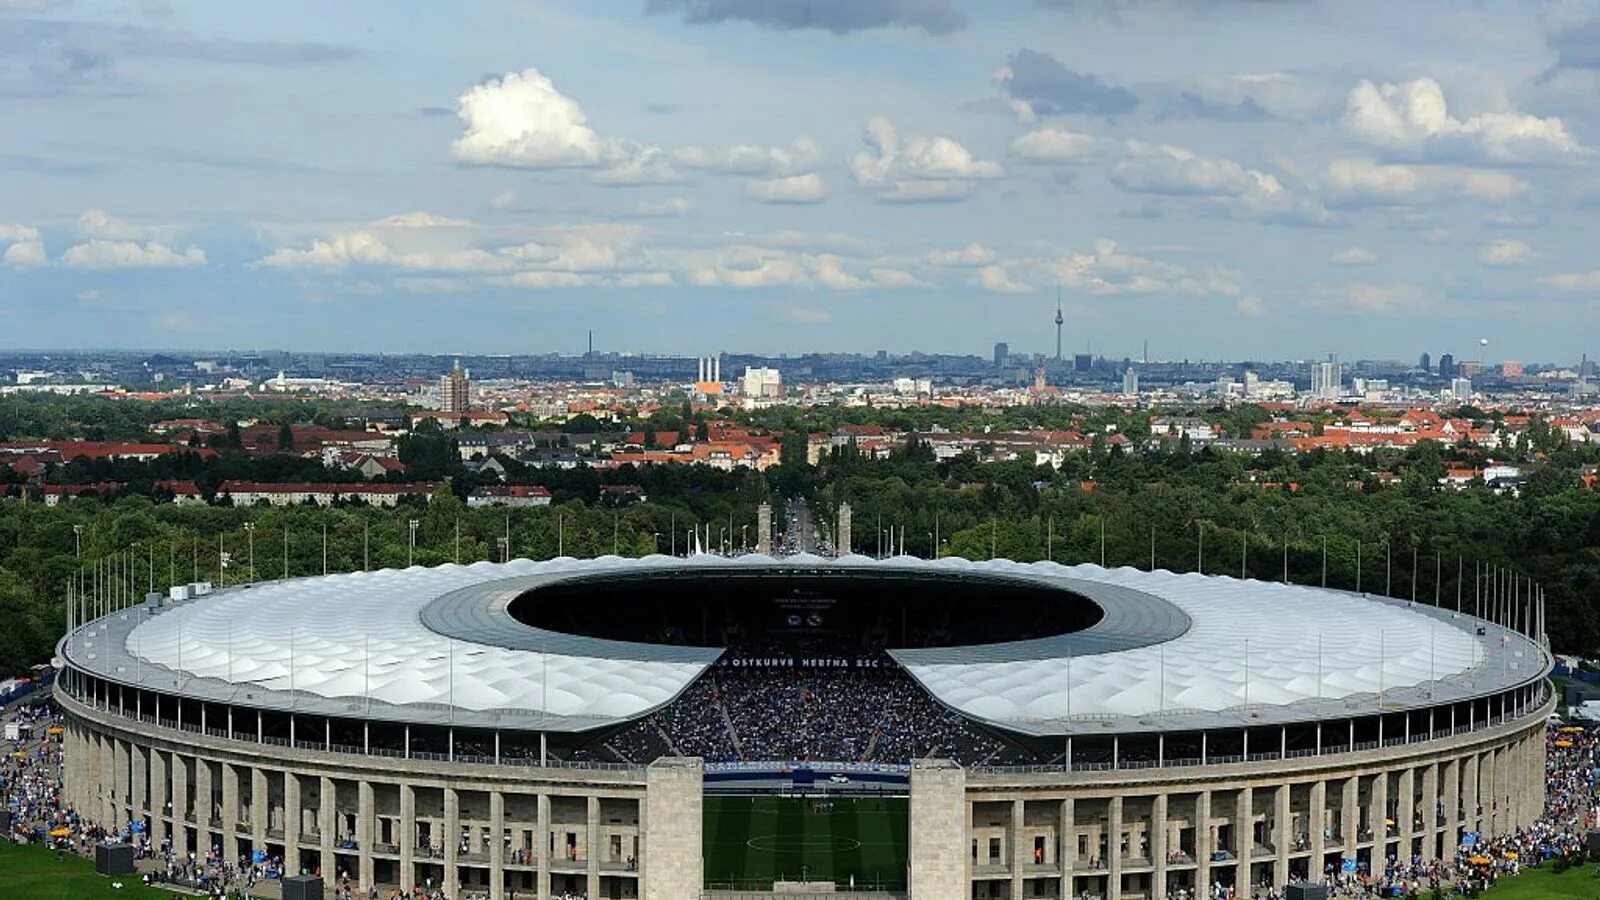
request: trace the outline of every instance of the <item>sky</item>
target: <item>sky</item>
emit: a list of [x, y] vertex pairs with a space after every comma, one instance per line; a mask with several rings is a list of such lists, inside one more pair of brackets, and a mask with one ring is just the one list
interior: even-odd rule
[[997, 340], [1017, 351], [1053, 353], [1058, 295], [1067, 351], [1172, 360], [1438, 357], [1565, 361], [1600, 352], [1600, 0], [1384, 0], [561, 0], [186, 2], [178, 0], [0, 0], [0, 347], [174, 348], [507, 353], [581, 352], [592, 328], [597, 350], [668, 354], [916, 351], [987, 354]]

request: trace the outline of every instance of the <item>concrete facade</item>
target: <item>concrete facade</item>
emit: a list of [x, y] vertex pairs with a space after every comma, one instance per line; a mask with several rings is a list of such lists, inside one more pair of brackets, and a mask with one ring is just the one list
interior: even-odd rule
[[[699, 898], [703, 879], [703, 767], [698, 759], [665, 758], [646, 768], [500, 765], [293, 747], [160, 720], [99, 695], [73, 693], [69, 681], [55, 692], [66, 717], [66, 794], [72, 804], [108, 826], [142, 820], [153, 839], [169, 838], [176, 850], [218, 848], [233, 858], [259, 848], [286, 859], [289, 869], [321, 872], [331, 885], [345, 874], [361, 891], [442, 884], [452, 896], [533, 897]], [[1315, 755], [1266, 754], [1205, 764], [1086, 769], [966, 769], [945, 760], [920, 760], [910, 770], [908, 883], [911, 900], [1160, 899], [1175, 890], [1316, 878], [1343, 859], [1378, 861], [1392, 855], [1450, 856], [1465, 830], [1493, 836], [1532, 822], [1544, 807], [1544, 726], [1555, 699], [1542, 687], [1524, 692], [1492, 719]]]

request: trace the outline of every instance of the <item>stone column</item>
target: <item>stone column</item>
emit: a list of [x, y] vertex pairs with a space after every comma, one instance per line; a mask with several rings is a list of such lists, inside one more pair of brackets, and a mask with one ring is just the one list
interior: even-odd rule
[[1442, 782], [1439, 789], [1439, 795], [1444, 815], [1442, 846], [1443, 854], [1441, 858], [1447, 860], [1453, 858], [1455, 848], [1459, 842], [1460, 799], [1460, 760], [1452, 759], [1442, 765]]
[[130, 789], [129, 785], [131, 766], [129, 745], [124, 741], [113, 739], [114, 768], [113, 773], [113, 814], [110, 821], [117, 830], [124, 828], [132, 817], [129, 803]]
[[459, 892], [458, 854], [462, 833], [460, 814], [459, 794], [456, 789], [446, 786], [444, 790], [443, 804], [444, 812], [444, 838], [443, 842], [444, 868], [443, 886], [447, 896], [453, 897]]
[[1438, 788], [1439, 772], [1437, 763], [1431, 763], [1422, 769], [1421, 799], [1423, 850], [1422, 856], [1426, 859], [1432, 859], [1436, 857], [1437, 836], [1439, 832], [1438, 806], [1439, 794]]
[[1326, 852], [1326, 821], [1327, 815], [1326, 804], [1327, 782], [1319, 778], [1310, 788], [1307, 830], [1311, 855], [1307, 868], [1308, 880], [1314, 883], [1321, 882]]
[[1061, 800], [1059, 832], [1060, 836], [1057, 861], [1057, 865], [1061, 875], [1061, 889], [1058, 896], [1065, 898], [1072, 895], [1072, 878], [1076, 860], [1077, 844], [1075, 829], [1075, 800], [1072, 796]]
[[284, 800], [283, 821], [285, 870], [288, 875], [299, 874], [301, 867], [300, 842], [302, 827], [303, 810], [299, 776], [291, 771], [284, 771]]
[[1281, 783], [1274, 791], [1274, 835], [1275, 853], [1273, 883], [1275, 887], [1280, 888], [1288, 882], [1290, 848], [1293, 844], [1294, 839], [1290, 800], [1290, 785]]
[[[167, 756], [163, 751], [151, 749], [149, 753], [149, 776], [150, 796], [149, 805], [151, 821], [151, 843], [154, 848], [159, 848], [168, 837], [167, 805], [169, 801]], [[176, 819], [176, 810], [172, 810], [172, 816]]]
[[319, 783], [318, 816], [319, 848], [319, 865], [325, 885], [335, 884], [338, 875], [334, 850], [335, 843], [335, 813], [336, 789], [333, 780], [326, 776], [321, 776]]
[[219, 845], [212, 821], [215, 799], [215, 791], [212, 765], [207, 759], [197, 756], [195, 760], [195, 812], [197, 843], [197, 855], [203, 856]]
[[1357, 852], [1359, 824], [1358, 808], [1359, 798], [1359, 776], [1351, 775], [1344, 783], [1341, 801], [1341, 859], [1357, 859]]
[[1024, 849], [1023, 823], [1024, 819], [1024, 801], [1020, 799], [1012, 800], [1012, 807], [1007, 839], [1010, 847], [1010, 895], [1013, 900], [1023, 900], [1024, 873], [1028, 862]]
[[259, 767], [251, 767], [250, 831], [253, 851], [266, 851], [266, 847], [270, 808], [270, 793], [267, 772]]
[[1246, 896], [1251, 885], [1251, 866], [1254, 850], [1254, 829], [1253, 788], [1246, 787], [1238, 791], [1234, 818], [1235, 850], [1237, 858], [1235, 885], [1244, 887]]
[[1208, 789], [1199, 793], [1196, 800], [1195, 837], [1197, 864], [1196, 882], [1197, 896], [1210, 896], [1207, 892], [1211, 883], [1211, 858], [1216, 849], [1215, 828], [1211, 815], [1212, 795]]
[[587, 796], [586, 823], [586, 868], [587, 896], [595, 898], [600, 897], [600, 859], [601, 855], [600, 844], [601, 806], [599, 796]]
[[129, 811], [128, 820], [143, 822], [147, 820], [147, 814], [153, 818], [153, 812], [150, 808], [149, 795], [148, 756], [151, 751], [147, 748], [129, 743], [127, 747], [131, 764], [131, 778], [128, 796]]
[[396, 841], [399, 846], [399, 884], [401, 891], [408, 892], [413, 888], [415, 874], [414, 851], [417, 842], [415, 804], [415, 788], [407, 782], [399, 785], [399, 834]]
[[100, 760], [99, 795], [100, 812], [98, 817], [103, 827], [113, 831], [120, 829], [118, 788], [122, 780], [117, 775], [118, 756], [116, 751], [115, 740], [104, 736], [97, 736]]
[[1397, 809], [1395, 818], [1400, 837], [1400, 844], [1397, 855], [1401, 860], [1409, 860], [1411, 855], [1412, 837], [1416, 831], [1415, 814], [1415, 770], [1407, 766], [1398, 775], [1396, 787], [1397, 795]]
[[1491, 750], [1481, 756], [1480, 763], [1480, 789], [1479, 802], [1482, 806], [1481, 821], [1483, 835], [1491, 837], [1500, 834], [1500, 819], [1497, 813], [1498, 800], [1495, 776], [1498, 763], [1498, 750]]
[[[490, 900], [503, 900], [505, 893], [505, 810], [504, 795], [502, 791], [495, 789], [489, 792], [490, 810], [490, 843], [489, 850], [490, 872]], [[598, 891], [592, 891], [590, 896], [599, 897]]]
[[370, 781], [363, 779], [358, 784], [358, 813], [356, 821], [356, 839], [358, 850], [358, 886], [364, 890], [374, 885], [373, 845], [376, 839], [376, 821], [374, 788]]
[[[536, 849], [537, 867], [536, 885], [537, 889], [537, 900], [550, 900], [551, 835], [551, 806], [549, 794], [541, 792], [537, 796], [537, 845]], [[649, 836], [653, 831], [646, 834], [645, 846], [641, 847], [641, 858], [650, 857]], [[652, 829], [662, 827], [655, 825], [652, 816]], [[671, 815], [672, 811], [664, 811], [664, 814]], [[647, 804], [649, 799], [647, 786]]]
[[[641, 854], [650, 860], [641, 893], [642, 900], [678, 900], [700, 896], [703, 882], [703, 766], [699, 757], [667, 758], [651, 763], [646, 772], [646, 797], [649, 829], [642, 842]], [[910, 892], [921, 900], [965, 900], [965, 855], [958, 852], [964, 839], [950, 823], [958, 821], [965, 798], [965, 773], [951, 762], [933, 771], [934, 781], [930, 784], [927, 773], [918, 773], [931, 762], [923, 759], [912, 766], [909, 823]], [[963, 881], [960, 895], [939, 889], [920, 894], [919, 885], [934, 887], [949, 882], [952, 869]], [[540, 820], [548, 822], [547, 799], [541, 795]], [[547, 852], [548, 836], [541, 845], [541, 853]]]
[[1375, 862], [1384, 859], [1387, 854], [1388, 829], [1386, 824], [1388, 803], [1388, 772], [1382, 771], [1373, 776], [1369, 800], [1372, 807], [1370, 818], [1374, 839], [1372, 858]]
[[175, 857], [185, 861], [190, 850], [187, 825], [191, 818], [191, 808], [189, 782], [189, 771], [190, 761], [177, 753], [171, 755], [172, 804], [172, 843]]
[[1157, 898], [1166, 897], [1167, 873], [1169, 796], [1165, 793], [1159, 793], [1153, 797], [1148, 845], [1153, 869], [1153, 882], [1151, 896]]
[[1478, 812], [1479, 794], [1479, 755], [1475, 753], [1466, 758], [1463, 768], [1461, 785], [1464, 826], [1469, 831], [1480, 831], [1482, 827]]
[[1121, 844], [1124, 825], [1123, 818], [1124, 804], [1122, 795], [1114, 795], [1109, 799], [1108, 807], [1107, 869], [1108, 879], [1106, 892], [1108, 900], [1119, 900], [1121, 894], [1123, 859]]
[[219, 764], [222, 784], [221, 820], [220, 824], [222, 853], [229, 865], [237, 864], [239, 853], [237, 836], [240, 804], [239, 789], [239, 773], [234, 765], [224, 762]]

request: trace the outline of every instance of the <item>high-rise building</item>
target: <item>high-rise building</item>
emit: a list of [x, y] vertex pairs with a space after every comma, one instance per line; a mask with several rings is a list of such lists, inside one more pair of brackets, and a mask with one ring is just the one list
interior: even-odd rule
[[1074, 370], [1078, 372], [1086, 372], [1091, 369], [1093, 358], [1091, 354], [1084, 353], [1082, 354], [1076, 354], [1074, 358]]
[[1504, 377], [1511, 378], [1522, 377], [1525, 372], [1523, 362], [1508, 360], [1501, 363], [1501, 373]]
[[777, 398], [782, 396], [781, 378], [780, 371], [774, 368], [765, 368], [747, 367], [741, 380], [741, 389], [744, 396], [751, 398]]
[[1440, 356], [1438, 363], [1438, 373], [1441, 378], [1452, 378], [1457, 374], [1457, 370], [1453, 354], [1445, 353]]
[[993, 348], [993, 364], [996, 369], [1003, 368], [1009, 355], [1009, 348], [1007, 342], [996, 342]]
[[440, 378], [440, 399], [442, 411], [452, 413], [465, 413], [471, 411], [469, 373], [462, 369], [459, 359], [456, 359], [451, 371]]
[[1424, 352], [1420, 355], [1417, 368], [1421, 371], [1426, 372], [1431, 372], [1431, 357], [1428, 352]]
[[1451, 395], [1456, 401], [1464, 403], [1471, 401], [1473, 391], [1473, 386], [1472, 382], [1469, 378], [1461, 377], [1457, 377], [1451, 380]]
[[1313, 365], [1311, 392], [1314, 399], [1335, 401], [1340, 398], [1342, 391], [1342, 377], [1340, 364], [1331, 356], [1327, 361], [1318, 362]]
[[1122, 394], [1129, 396], [1137, 396], [1139, 393], [1139, 373], [1137, 369], [1130, 367], [1124, 371], [1122, 386]]

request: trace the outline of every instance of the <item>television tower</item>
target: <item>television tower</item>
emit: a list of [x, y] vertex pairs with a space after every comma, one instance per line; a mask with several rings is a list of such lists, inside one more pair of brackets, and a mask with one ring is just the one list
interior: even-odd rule
[[1058, 281], [1057, 300], [1058, 300], [1057, 309], [1054, 320], [1056, 328], [1056, 349], [1055, 358], [1059, 363], [1062, 359], [1062, 326], [1064, 322], [1064, 318], [1062, 310], [1060, 285]]

